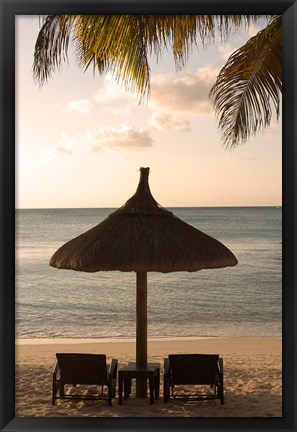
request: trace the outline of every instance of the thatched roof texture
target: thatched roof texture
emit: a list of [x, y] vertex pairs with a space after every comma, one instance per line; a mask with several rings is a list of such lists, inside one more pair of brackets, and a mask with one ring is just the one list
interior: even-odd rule
[[119, 209], [111, 214], [103, 221], [91, 229], [63, 245], [51, 258], [50, 265], [54, 267], [89, 272], [116, 270], [142, 272], [154, 271], [159, 272], [187, 271], [191, 272], [208, 268], [218, 268], [237, 265], [237, 259], [230, 250], [217, 240], [207, 235], [181, 220], [171, 212], [163, 208], [156, 202], [151, 193], [148, 182], [149, 168], [141, 168], [139, 185], [134, 195]]

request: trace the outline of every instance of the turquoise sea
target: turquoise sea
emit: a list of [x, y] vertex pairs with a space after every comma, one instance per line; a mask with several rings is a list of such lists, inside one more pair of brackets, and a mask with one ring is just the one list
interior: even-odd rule
[[[194, 273], [180, 272], [163, 274], [153, 272], [148, 274], [148, 338], [206, 337], [281, 337], [282, 325], [282, 209], [278, 207], [214, 207], [208, 208], [170, 208], [174, 214], [188, 223], [223, 242], [237, 256], [238, 266], [223, 269], [203, 270]], [[49, 266], [49, 259], [62, 244], [98, 224], [115, 209], [46, 209], [42, 210], [16, 210], [16, 337], [20, 339], [37, 338], [135, 338], [135, 315], [136, 273], [108, 272], [86, 273], [67, 270], [58, 270]]]

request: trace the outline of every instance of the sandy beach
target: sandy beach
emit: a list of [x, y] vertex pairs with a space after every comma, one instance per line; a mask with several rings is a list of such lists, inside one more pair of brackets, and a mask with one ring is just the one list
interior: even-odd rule
[[[146, 399], [137, 399], [132, 395], [130, 399], [119, 405], [117, 393], [110, 408], [105, 400], [94, 401], [88, 400], [57, 400], [55, 406], [51, 406], [51, 394], [52, 372], [55, 362], [55, 352], [106, 353], [109, 363], [112, 357], [118, 359], [120, 368], [135, 359], [135, 341], [119, 341], [80, 343], [63, 343], [42, 343], [24, 342], [16, 344], [16, 416], [20, 417], [27, 416], [77, 416], [148, 417], [172, 416], [181, 417], [282, 417], [282, 364], [281, 339], [209, 339], [197, 340], [150, 340], [148, 346], [148, 358], [150, 362], [161, 362], [161, 380], [160, 397], [152, 406]], [[225, 404], [221, 405], [219, 400], [213, 401], [195, 401], [171, 400], [165, 405], [163, 401], [163, 358], [170, 353], [218, 353], [224, 360]]]

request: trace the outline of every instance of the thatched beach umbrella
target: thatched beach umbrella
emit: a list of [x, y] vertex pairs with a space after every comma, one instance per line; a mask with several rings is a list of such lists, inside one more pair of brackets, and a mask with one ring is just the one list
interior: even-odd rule
[[77, 237], [69, 241], [57, 250], [50, 260], [50, 265], [62, 269], [69, 269], [86, 272], [107, 271], [115, 270], [127, 272], [134, 271], [136, 275], [137, 292], [136, 297], [136, 366], [147, 366], [147, 272], [152, 271], [166, 273], [176, 271], [185, 271], [192, 272], [204, 269], [218, 268], [237, 265], [237, 260], [230, 250], [217, 240], [207, 235], [176, 217], [173, 213], [161, 207], [155, 200], [151, 194], [148, 182], [149, 168], [141, 168], [139, 184], [135, 194], [120, 208], [96, 226]]

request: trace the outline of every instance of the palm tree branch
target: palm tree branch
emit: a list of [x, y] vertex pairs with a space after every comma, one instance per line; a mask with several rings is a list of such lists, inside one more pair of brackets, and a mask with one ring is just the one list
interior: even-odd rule
[[36, 42], [34, 57], [33, 74], [40, 84], [44, 84], [56, 69], [60, 68], [63, 61], [67, 61], [69, 42], [73, 41], [76, 58], [79, 66], [86, 70], [91, 67], [100, 74], [109, 70], [117, 81], [123, 83], [128, 90], [135, 91], [140, 95], [140, 100], [149, 95], [150, 83], [150, 68], [148, 62], [148, 54], [155, 54], [158, 60], [164, 51], [171, 47], [177, 69], [181, 69], [185, 64], [193, 47], [198, 47], [198, 40], [205, 46], [214, 41], [217, 30], [223, 40], [227, 39], [231, 29], [238, 29], [242, 26], [247, 26], [252, 22], [257, 22], [262, 18], [256, 15], [153, 15], [52, 15], [46, 17], [44, 21]]
[[71, 30], [74, 18], [73, 16], [65, 15], [48, 15], [44, 20], [36, 41], [34, 54], [33, 73], [34, 78], [38, 81], [40, 85], [45, 84], [51, 76], [55, 70], [60, 68], [63, 61], [68, 61], [67, 51], [68, 53], [68, 47], [71, 35]]
[[93, 71], [97, 69], [100, 74], [104, 71], [108, 71], [114, 76], [117, 81], [122, 81], [127, 89], [133, 91], [138, 90], [142, 96], [149, 93], [150, 71], [147, 56], [147, 44], [145, 38], [143, 25], [139, 16], [129, 15], [106, 15], [104, 16], [87, 16], [77, 21], [75, 29], [75, 40], [76, 56], [79, 63], [85, 70], [91, 65], [93, 65]]
[[281, 17], [275, 17], [267, 27], [252, 38], [242, 47], [232, 54], [221, 71], [210, 93], [222, 133], [223, 144], [227, 147], [233, 147], [241, 143], [246, 142], [250, 135], [262, 130], [270, 125], [272, 114], [271, 101], [278, 119], [279, 118], [280, 96], [282, 88], [282, 56]]

